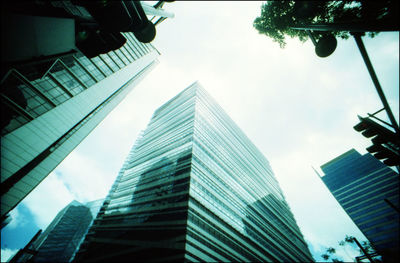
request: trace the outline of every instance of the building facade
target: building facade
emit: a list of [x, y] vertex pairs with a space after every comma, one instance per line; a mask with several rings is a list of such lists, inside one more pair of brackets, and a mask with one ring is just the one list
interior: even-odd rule
[[21, 64], [9, 70], [2, 79], [0, 95], [2, 111], [1, 150], [1, 219], [12, 209], [46, 177], [119, 103], [141, 80], [158, 62], [159, 52], [150, 44], [145, 44], [136, 40], [132, 32], [122, 33], [128, 41], [120, 48], [90, 59], [77, 51], [43, 61]]
[[349, 216], [367, 238], [378, 253], [383, 256], [384, 260], [388, 260], [399, 254], [399, 175], [394, 171], [369, 154], [362, 155], [352, 148], [347, 152], [321, 166], [321, 168], [325, 175], [321, 178], [330, 191]]
[[194, 83], [155, 111], [149, 124], [136, 141], [75, 259], [78, 262], [134, 261], [138, 262], [165, 261], [175, 262], [192, 261], [221, 262], [226, 261], [252, 262], [257, 261], [288, 261], [309, 262], [313, 259], [267, 160], [223, 110], [198, 83]]

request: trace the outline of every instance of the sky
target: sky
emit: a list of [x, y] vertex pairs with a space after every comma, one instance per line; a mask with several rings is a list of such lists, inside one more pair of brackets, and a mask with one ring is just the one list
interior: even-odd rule
[[[324, 261], [321, 257], [327, 247], [337, 247], [337, 256], [351, 262], [358, 253], [353, 247], [340, 248], [337, 243], [349, 235], [355, 236], [359, 241], [367, 240], [343, 210], [311, 167], [322, 173], [320, 166], [352, 148], [364, 154], [371, 142], [352, 128], [358, 121], [357, 115], [365, 116], [383, 108], [354, 39], [340, 40], [334, 53], [326, 58], [320, 58], [315, 55], [313, 44], [309, 40], [303, 43], [296, 39], [288, 39], [284, 49], [264, 35], [260, 35], [252, 26], [252, 22], [260, 13], [261, 2], [191, 2], [178, 1], [164, 4], [164, 9], [174, 13], [176, 17], [163, 21], [157, 28], [157, 35], [152, 44], [161, 52], [159, 63], [145, 78], [52, 173], [11, 212], [12, 222], [1, 230], [1, 258], [2, 262], [26, 244], [40, 228], [44, 230], [58, 212], [74, 199], [83, 202], [95, 200], [106, 196], [139, 132], [145, 128], [155, 110], [197, 80], [221, 106], [257, 147], [268, 159], [294, 216], [316, 261]], [[371, 39], [364, 36], [363, 40], [382, 87], [398, 121], [399, 114], [399, 32], [385, 32]], [[379, 117], [387, 121], [386, 115], [380, 112]]]

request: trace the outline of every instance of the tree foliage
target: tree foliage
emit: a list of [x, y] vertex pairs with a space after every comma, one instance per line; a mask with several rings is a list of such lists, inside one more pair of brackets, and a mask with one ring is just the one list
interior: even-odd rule
[[[398, 11], [398, 0], [393, 1], [268, 1], [261, 6], [261, 15], [255, 19], [253, 25], [260, 34], [264, 34], [280, 44], [281, 49], [286, 46], [285, 35], [293, 38], [297, 37], [303, 42], [308, 39], [308, 33], [304, 30], [293, 29], [293, 27], [299, 27], [312, 24], [321, 24], [347, 22], [345, 23], [360, 22], [371, 22], [383, 19], [397, 19]], [[331, 33], [337, 37], [346, 39], [350, 36], [348, 31], [335, 31]], [[317, 40], [323, 36], [321, 30], [319, 33], [313, 32]], [[370, 32], [368, 36], [373, 37], [378, 32]]]
[[327, 252], [331, 254], [336, 253], [336, 252], [335, 248], [331, 247], [330, 246], [327, 250]]
[[[327, 247], [324, 254], [320, 256], [325, 260], [329, 260], [329, 259], [333, 262], [343, 262], [341, 258], [336, 256], [336, 249], [333, 247]], [[363, 250], [359, 249], [354, 240], [354, 238], [355, 237], [346, 235], [344, 239], [339, 242], [339, 246], [343, 247], [347, 244], [359, 250], [359, 255], [364, 255]], [[370, 254], [374, 252], [374, 251], [371, 245], [368, 241], [362, 241], [362, 243], [361, 244], [365, 251]], [[381, 262], [377, 259], [373, 259], [377, 262]], [[349, 257], [351, 256], [344, 250]], [[335, 259], [334, 255], [335, 256], [337, 257]]]
[[347, 234], [344, 241], [348, 243], [354, 243], [354, 237], [352, 236], [347, 236]]
[[326, 253], [322, 254], [321, 257], [326, 260], [329, 260], [327, 259], [331, 258], [332, 262], [343, 262], [343, 261], [337, 258], [334, 258], [333, 255], [335, 255], [336, 251], [336, 249], [332, 247], [328, 247], [326, 250]]

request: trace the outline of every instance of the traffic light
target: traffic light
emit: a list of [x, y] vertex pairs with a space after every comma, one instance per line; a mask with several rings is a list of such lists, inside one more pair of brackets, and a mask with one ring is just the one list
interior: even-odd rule
[[369, 118], [365, 118], [358, 116], [361, 122], [354, 126], [354, 129], [359, 132], [364, 136], [371, 139], [373, 145], [367, 148], [366, 147], [367, 151], [374, 155], [374, 157], [380, 160], [383, 160], [383, 163], [389, 166], [395, 166], [400, 165], [400, 139], [398, 135], [392, 131], [382, 126]]

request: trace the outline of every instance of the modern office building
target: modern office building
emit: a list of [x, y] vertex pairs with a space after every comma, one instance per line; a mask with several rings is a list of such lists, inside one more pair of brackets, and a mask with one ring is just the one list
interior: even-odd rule
[[313, 259], [267, 160], [223, 110], [198, 83], [194, 83], [155, 111], [150, 122], [135, 143], [92, 226], [75, 258], [76, 262], [107, 262], [111, 261], [122, 262], [130, 261], [139, 262], [164, 261], [177, 262], [190, 261], [223, 262], [229, 261], [244, 262], [266, 261], [309, 262]]
[[399, 254], [399, 175], [394, 171], [369, 154], [362, 155], [352, 148], [347, 152], [321, 166], [321, 168], [325, 175], [321, 177], [322, 180], [336, 199], [353, 221], [367, 238], [379, 254], [383, 256], [384, 260], [389, 260]]
[[[1, 211], [0, 220], [4, 226], [8, 213], [52, 171], [105, 117], [140, 81], [157, 63], [158, 51], [149, 43], [155, 36], [155, 27], [167, 18], [175, 15], [162, 9], [164, 2], [159, 0], [154, 6], [138, 1], [114, 1], [98, 2], [93, 5], [86, 1], [34, 1], [30, 2], [8, 1], [1, 8], [1, 88], [0, 92], [1, 110]], [[126, 23], [127, 28], [121, 28], [122, 23]]]
[[141, 43], [136, 40], [133, 33], [123, 33], [128, 42], [119, 49], [90, 59], [84, 56], [78, 51], [40, 64], [28, 63], [9, 70], [2, 80], [0, 95], [2, 107], [1, 154], [1, 215], [2, 219], [12, 209], [48, 175], [123, 99], [157, 63], [158, 51], [150, 44]]

